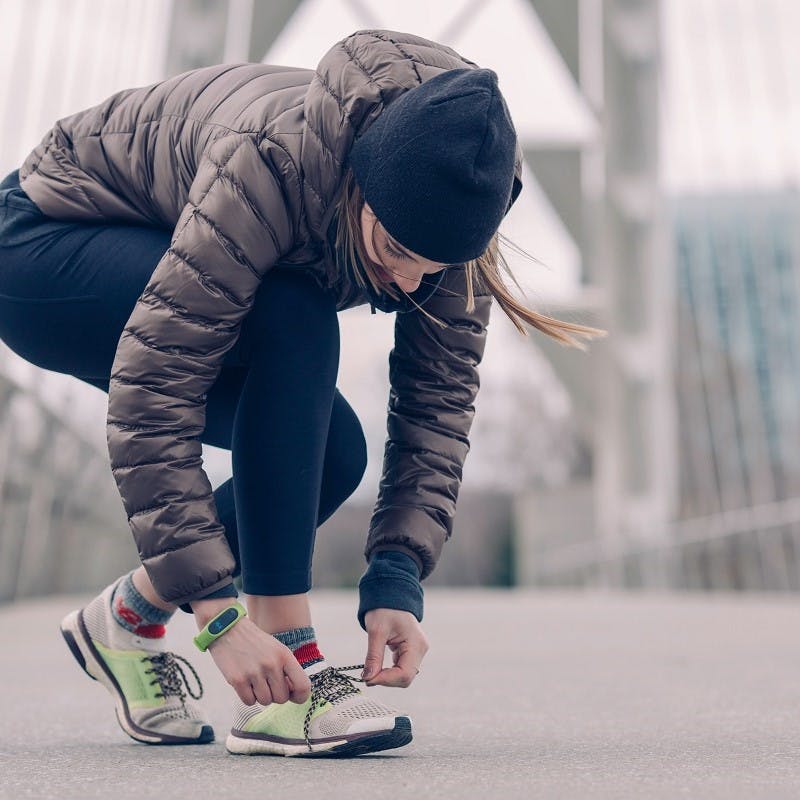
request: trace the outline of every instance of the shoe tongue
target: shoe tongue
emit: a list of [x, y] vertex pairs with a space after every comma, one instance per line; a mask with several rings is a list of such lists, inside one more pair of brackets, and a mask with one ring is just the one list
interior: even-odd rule
[[307, 666], [303, 668], [307, 675], [313, 675], [329, 667], [330, 666], [327, 661], [323, 659], [323, 660], [312, 664]]

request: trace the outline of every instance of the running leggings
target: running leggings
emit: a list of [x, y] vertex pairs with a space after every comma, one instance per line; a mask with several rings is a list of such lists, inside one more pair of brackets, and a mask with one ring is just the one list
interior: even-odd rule
[[[231, 450], [233, 476], [214, 491], [216, 505], [247, 594], [284, 595], [308, 592], [312, 584], [312, 559], [316, 530], [357, 488], [366, 469], [367, 451], [363, 430], [354, 411], [336, 387], [340, 341], [335, 299], [305, 273], [275, 268], [265, 275], [235, 346], [226, 355], [220, 375], [207, 395], [206, 426], [201, 442]], [[64, 222], [45, 216], [20, 188], [16, 169], [0, 183], [0, 339], [25, 360], [47, 370], [68, 374], [106, 391], [116, 346], [136, 302], [171, 241], [171, 230], [145, 226]]]

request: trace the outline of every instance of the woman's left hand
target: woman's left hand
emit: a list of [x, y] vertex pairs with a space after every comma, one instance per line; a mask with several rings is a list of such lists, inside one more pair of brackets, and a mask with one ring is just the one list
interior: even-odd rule
[[[423, 658], [429, 649], [428, 640], [415, 616], [409, 611], [379, 608], [368, 611], [363, 618], [368, 635], [368, 650], [362, 677], [367, 679], [366, 686], [381, 685], [404, 688], [409, 686], [416, 676]], [[392, 650], [394, 666], [383, 669], [384, 650], [387, 645]]]

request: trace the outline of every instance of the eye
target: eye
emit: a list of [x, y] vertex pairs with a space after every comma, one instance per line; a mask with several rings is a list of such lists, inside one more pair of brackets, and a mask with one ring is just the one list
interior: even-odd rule
[[396, 258], [404, 260], [409, 260], [408, 256], [405, 255], [394, 250], [386, 244], [384, 244], [382, 249], [388, 254]]

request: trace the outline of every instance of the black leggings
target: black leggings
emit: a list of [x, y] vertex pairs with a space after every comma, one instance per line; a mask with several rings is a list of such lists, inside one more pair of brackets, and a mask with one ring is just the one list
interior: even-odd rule
[[[363, 430], [354, 411], [336, 387], [339, 359], [339, 328], [335, 300], [303, 272], [275, 268], [265, 276], [236, 344], [227, 354], [218, 379], [208, 393], [203, 443], [232, 450], [233, 477], [214, 490], [216, 507], [241, 574], [243, 590], [248, 594], [281, 595], [306, 593], [312, 586], [311, 566], [316, 530], [357, 488], [366, 469], [367, 451]], [[108, 378], [118, 342], [128, 318], [171, 239], [171, 230], [122, 224], [90, 224], [59, 221], [43, 215], [19, 187], [17, 170], [0, 182], [0, 339], [25, 360], [41, 368], [74, 376], [108, 392]]]

